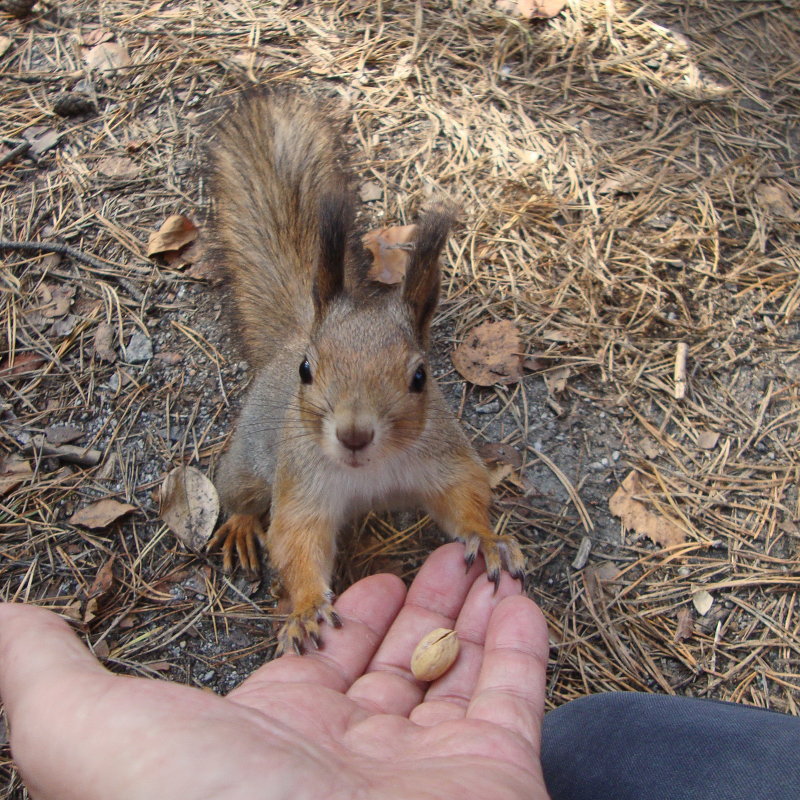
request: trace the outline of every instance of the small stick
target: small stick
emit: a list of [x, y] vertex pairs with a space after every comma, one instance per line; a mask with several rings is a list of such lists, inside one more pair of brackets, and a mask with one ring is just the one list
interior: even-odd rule
[[27, 152], [31, 147], [31, 142], [25, 141], [18, 144], [12, 149], [0, 157], [0, 167], [1, 167], [13, 160], [17, 157]]
[[688, 351], [688, 345], [684, 342], [678, 342], [676, 352], [674, 370], [674, 395], [675, 399], [680, 400], [684, 398], [687, 386], [686, 381], [686, 366]]

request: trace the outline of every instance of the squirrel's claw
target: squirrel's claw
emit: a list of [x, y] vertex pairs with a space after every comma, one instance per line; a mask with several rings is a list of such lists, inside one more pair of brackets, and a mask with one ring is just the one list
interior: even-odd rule
[[519, 544], [512, 536], [504, 535], [497, 535], [493, 534], [475, 534], [466, 538], [465, 560], [468, 570], [474, 561], [478, 551], [482, 553], [486, 562], [487, 578], [495, 584], [495, 593], [499, 587], [502, 570], [506, 570], [513, 578], [522, 581], [524, 590], [525, 564], [525, 559]]
[[217, 548], [221, 549], [223, 556], [223, 568], [225, 572], [231, 573], [235, 570], [236, 562], [240, 564], [249, 580], [257, 580], [260, 576], [261, 564], [256, 543], [257, 538], [263, 540], [264, 533], [258, 517], [248, 514], [234, 514], [224, 523], [219, 527], [207, 544], [206, 550], [211, 551]]
[[296, 609], [290, 614], [278, 634], [278, 653], [284, 653], [292, 651], [302, 656], [306, 649], [306, 639], [310, 642], [316, 650], [322, 649], [323, 645], [320, 629], [321, 623], [326, 623], [335, 628], [341, 628], [342, 620], [332, 607], [333, 596], [330, 592], [315, 600], [307, 602], [304, 606]]

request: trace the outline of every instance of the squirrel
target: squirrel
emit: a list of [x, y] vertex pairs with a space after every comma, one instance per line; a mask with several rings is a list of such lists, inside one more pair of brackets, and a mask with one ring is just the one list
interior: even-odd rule
[[525, 562], [515, 538], [494, 533], [490, 520], [491, 489], [487, 470], [448, 407], [430, 369], [427, 354], [431, 322], [440, 292], [439, 258], [454, 219], [453, 204], [434, 201], [420, 217], [403, 285], [379, 288], [365, 276], [369, 259], [354, 232], [354, 203], [340, 135], [320, 101], [291, 91], [259, 89], [245, 93], [215, 128], [209, 151], [212, 210], [210, 259], [223, 273], [249, 366], [254, 372], [231, 441], [216, 470], [215, 481], [226, 518], [208, 544], [223, 549], [225, 570], [232, 570], [236, 558], [251, 577], [259, 574], [258, 542], [265, 547], [292, 608], [278, 635], [278, 648], [303, 653], [307, 642], [321, 647], [321, 622], [340, 627], [330, 589], [338, 532], [347, 522], [373, 509], [422, 507], [448, 536], [464, 542], [467, 569], [481, 551], [489, 578], [498, 586], [502, 568], [522, 581]]

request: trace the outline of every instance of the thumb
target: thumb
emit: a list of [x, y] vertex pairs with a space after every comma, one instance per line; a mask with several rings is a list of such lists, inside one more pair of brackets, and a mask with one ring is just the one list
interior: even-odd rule
[[0, 607], [0, 694], [12, 723], [18, 709], [33, 697], [41, 696], [41, 689], [66, 679], [108, 674], [78, 639], [66, 622], [53, 613], [37, 607], [20, 604], [2, 603]]

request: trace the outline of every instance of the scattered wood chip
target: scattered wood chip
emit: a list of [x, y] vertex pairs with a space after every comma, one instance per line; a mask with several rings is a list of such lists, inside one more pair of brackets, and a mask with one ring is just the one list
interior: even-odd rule
[[74, 441], [84, 435], [83, 429], [73, 425], [50, 425], [45, 428], [45, 435], [48, 441], [56, 446]]
[[714, 602], [713, 597], [707, 590], [696, 587], [692, 587], [692, 602], [696, 610], [700, 616], [705, 616], [711, 608]]
[[359, 193], [362, 202], [370, 202], [380, 200], [383, 196], [383, 189], [377, 182], [369, 181], [361, 185]]
[[98, 359], [113, 363], [117, 358], [117, 354], [113, 347], [114, 333], [114, 329], [109, 323], [101, 322], [96, 329], [94, 339], [94, 351], [95, 355]]
[[109, 41], [114, 38], [113, 32], [104, 28], [99, 28], [85, 32], [82, 38], [82, 44], [87, 47], [92, 47], [101, 43]]
[[59, 141], [60, 135], [55, 129], [44, 126], [32, 126], [23, 131], [22, 135], [30, 144], [29, 153], [35, 157], [39, 156], [56, 145]]
[[773, 183], [760, 183], [756, 190], [756, 199], [760, 207], [766, 211], [777, 216], [793, 219], [798, 217], [793, 206], [788, 193], [784, 187]]
[[132, 61], [126, 48], [119, 43], [106, 41], [91, 47], [84, 55], [84, 59], [89, 69], [98, 71], [102, 73], [109, 73], [121, 68], [131, 65]]
[[694, 623], [691, 612], [688, 608], [683, 607], [678, 610], [677, 617], [677, 626], [673, 641], [677, 643], [690, 639], [694, 631]]
[[0, 57], [6, 54], [13, 44], [13, 40], [9, 37], [4, 36], [0, 36]]
[[178, 251], [195, 241], [198, 235], [198, 230], [194, 223], [183, 215], [173, 215], [166, 219], [157, 232], [150, 233], [147, 249], [147, 257], [159, 256], [166, 258], [168, 253]]
[[639, 473], [632, 470], [609, 500], [609, 508], [612, 514], [620, 518], [625, 528], [649, 537], [653, 542], [666, 548], [684, 542], [686, 538], [686, 533], [670, 519], [651, 512], [641, 500], [636, 499], [636, 495], [646, 493], [647, 489]]
[[417, 225], [399, 226], [385, 227], [368, 232], [362, 239], [364, 246], [373, 255], [373, 262], [368, 272], [368, 277], [372, 280], [386, 284], [396, 284], [401, 282], [405, 276], [410, 250], [409, 243], [412, 239]]
[[456, 369], [467, 380], [477, 385], [484, 386], [513, 383], [522, 378], [521, 350], [519, 334], [515, 324], [508, 320], [504, 321], [484, 323], [471, 330], [464, 340], [454, 351], [452, 357]]
[[684, 342], [678, 342], [676, 349], [674, 371], [674, 398], [678, 400], [683, 399], [686, 393], [686, 366], [688, 351], [688, 345]]
[[574, 559], [571, 565], [576, 571], [582, 569], [586, 566], [592, 547], [592, 540], [587, 536], [583, 536]]
[[76, 512], [69, 518], [69, 522], [74, 525], [79, 525], [92, 529], [103, 529], [124, 515], [135, 510], [135, 506], [110, 498], [106, 498], [99, 501], [83, 507]]
[[38, 310], [45, 318], [52, 319], [66, 315], [69, 311], [75, 296], [76, 291], [74, 286], [42, 284], [39, 288], [39, 297], [41, 304]]
[[174, 469], [167, 474], [161, 489], [159, 514], [161, 518], [184, 545], [193, 551], [202, 551], [213, 531], [219, 514], [220, 507], [218, 495], [211, 481], [196, 468], [189, 466], [182, 466]]
[[697, 441], [697, 446], [703, 449], [710, 450], [715, 448], [719, 439], [720, 435], [718, 432], [704, 429], [698, 432]]
[[0, 461], [0, 496], [4, 496], [12, 491], [33, 475], [33, 471], [29, 462], [15, 455], [10, 455]]

